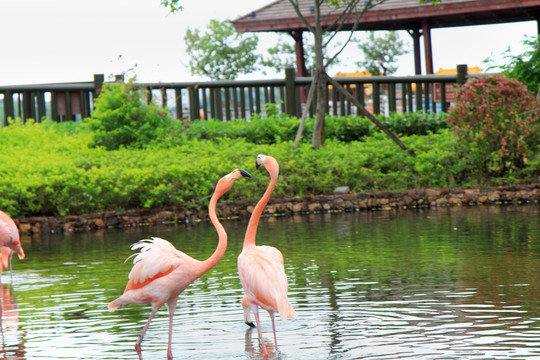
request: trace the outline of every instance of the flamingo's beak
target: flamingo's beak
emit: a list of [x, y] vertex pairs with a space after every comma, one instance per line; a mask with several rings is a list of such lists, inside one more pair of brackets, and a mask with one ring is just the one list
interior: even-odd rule
[[243, 177], [251, 178], [253, 176], [250, 174], [246, 171], [242, 169], [239, 169], [240, 173], [242, 176]]

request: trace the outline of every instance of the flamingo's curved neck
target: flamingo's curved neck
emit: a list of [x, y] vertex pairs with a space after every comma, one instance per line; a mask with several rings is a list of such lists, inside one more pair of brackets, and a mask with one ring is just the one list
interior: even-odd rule
[[268, 186], [265, 192], [262, 197], [256, 205], [249, 221], [244, 240], [243, 247], [244, 248], [251, 245], [255, 245], [256, 234], [260, 218], [262, 214], [264, 209], [268, 202], [275, 187], [279, 173], [279, 169], [268, 169], [270, 176], [270, 181]]
[[220, 190], [219, 185], [213, 194], [209, 204], [209, 216], [218, 234], [218, 244], [216, 249], [212, 255], [206, 260], [202, 262], [203, 264], [203, 272], [207, 271], [213, 267], [220, 261], [224, 254], [226, 250], [227, 246], [227, 235], [225, 230], [221, 223], [220, 223], [216, 214], [216, 207], [218, 199], [223, 195], [225, 191]]

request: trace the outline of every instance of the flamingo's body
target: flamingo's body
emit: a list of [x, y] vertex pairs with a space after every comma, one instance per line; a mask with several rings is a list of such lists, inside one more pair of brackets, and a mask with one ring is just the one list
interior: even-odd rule
[[158, 238], [141, 241], [131, 246], [132, 250], [141, 250], [135, 255], [134, 262], [124, 294], [109, 304], [108, 309], [112, 312], [123, 305], [132, 304], [152, 304], [151, 314], [136, 343], [136, 349], [140, 353], [140, 345], [151, 321], [161, 306], [166, 305], [169, 312], [169, 333], [167, 357], [172, 358], [171, 344], [172, 336], [172, 322], [177, 303], [178, 297], [189, 285], [217, 264], [224, 254], [227, 246], [227, 235], [216, 214], [216, 208], [217, 200], [231, 188], [235, 181], [243, 177], [251, 177], [250, 174], [241, 169], [237, 169], [219, 180], [209, 205], [209, 216], [218, 233], [219, 240], [217, 248], [210, 258], [201, 262], [179, 251], [168, 241]]
[[0, 269], [0, 273], [9, 265], [11, 264], [11, 258], [13, 253], [17, 253], [19, 259], [23, 259], [25, 256], [20, 239], [19, 231], [13, 219], [0, 210]]
[[270, 175], [270, 182], [263, 196], [254, 209], [247, 229], [242, 251], [238, 258], [238, 272], [245, 293], [241, 303], [244, 309], [244, 319], [247, 325], [253, 326], [250, 319], [249, 310], [253, 311], [257, 325], [259, 338], [263, 351], [263, 358], [268, 356], [262, 335], [259, 318], [258, 307], [264, 308], [271, 316], [275, 346], [277, 351], [277, 341], [274, 318], [274, 313], [278, 312], [283, 320], [296, 317], [294, 310], [288, 301], [288, 283], [284, 268], [283, 256], [279, 250], [270, 246], [256, 246], [255, 240], [258, 224], [263, 211], [272, 193], [279, 175], [279, 166], [276, 160], [269, 156], [259, 155], [256, 160], [257, 167], [263, 164]]

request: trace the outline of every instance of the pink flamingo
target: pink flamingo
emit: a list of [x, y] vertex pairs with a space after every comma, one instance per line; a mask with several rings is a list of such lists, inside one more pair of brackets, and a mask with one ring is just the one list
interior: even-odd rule
[[253, 311], [257, 325], [259, 338], [263, 351], [263, 358], [267, 359], [268, 353], [263, 338], [259, 319], [258, 306], [269, 312], [272, 323], [275, 347], [277, 352], [277, 341], [274, 317], [274, 313], [278, 312], [283, 320], [295, 317], [295, 313], [288, 301], [288, 283], [284, 268], [283, 256], [279, 250], [270, 246], [256, 246], [255, 241], [258, 224], [263, 211], [274, 189], [279, 173], [279, 164], [272, 156], [258, 155], [256, 161], [256, 167], [264, 165], [270, 176], [270, 182], [263, 196], [257, 204], [254, 209], [247, 228], [242, 251], [238, 257], [238, 272], [245, 293], [241, 303], [244, 309], [244, 322], [253, 327], [248, 311]]
[[18, 254], [19, 259], [23, 259], [25, 256], [20, 240], [20, 236], [19, 231], [15, 223], [12, 218], [5, 213], [0, 210], [0, 247], [2, 247], [1, 252], [1, 266], [2, 270], [7, 267], [8, 263], [11, 263], [11, 257], [13, 252]]
[[[23, 259], [25, 256], [20, 239], [19, 231], [15, 223], [12, 218], [2, 211], [0, 211], [0, 274], [8, 265], [11, 265], [11, 259], [13, 252], [17, 253], [19, 258]], [[3, 336], [3, 305], [0, 301], [0, 331]]]
[[134, 254], [134, 264], [129, 276], [129, 280], [123, 295], [110, 303], [108, 307], [111, 312], [124, 305], [131, 304], [152, 304], [152, 310], [148, 320], [138, 338], [135, 347], [140, 357], [140, 346], [151, 321], [161, 306], [165, 304], [169, 312], [169, 331], [167, 357], [172, 359], [172, 352], [171, 347], [173, 318], [177, 303], [178, 297], [192, 282], [199, 278], [217, 264], [224, 255], [227, 245], [227, 235], [216, 214], [216, 205], [219, 198], [232, 188], [235, 181], [243, 177], [252, 177], [249, 173], [241, 169], [236, 169], [219, 180], [209, 203], [209, 217], [217, 231], [219, 240], [216, 250], [207, 260], [199, 261], [179, 251], [168, 241], [158, 238], [142, 240], [131, 246], [132, 250], [140, 249], [139, 253]]

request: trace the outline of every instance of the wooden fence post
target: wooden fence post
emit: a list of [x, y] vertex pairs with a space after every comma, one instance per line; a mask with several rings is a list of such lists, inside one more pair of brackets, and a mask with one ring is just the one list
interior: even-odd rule
[[13, 94], [10, 90], [6, 90], [4, 93], [4, 113], [3, 126], [7, 125], [8, 119], [9, 118], [14, 118], [14, 111]]
[[104, 81], [104, 74], [94, 74], [94, 99], [98, 97], [101, 92]]
[[295, 68], [285, 68], [285, 88], [286, 110], [287, 115], [296, 115], [295, 108], [296, 101], [295, 82]]
[[200, 119], [200, 115], [199, 108], [200, 108], [199, 99], [198, 88], [196, 84], [195, 83], [192, 87], [188, 88], [189, 95], [190, 109], [190, 121], [192, 121]]
[[466, 64], [459, 64], [456, 66], [457, 74], [457, 83], [458, 85], [462, 85], [466, 82], [467, 78], [468, 70], [468, 65]]
[[379, 114], [380, 112], [380, 86], [379, 82], [373, 82], [372, 87], [372, 95], [373, 113], [375, 114]]

